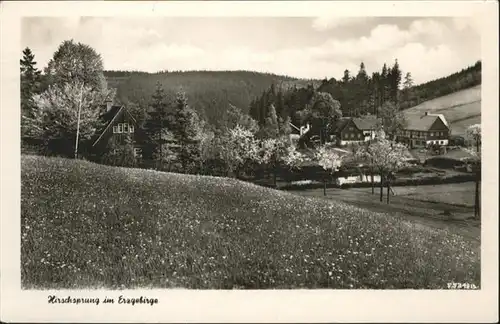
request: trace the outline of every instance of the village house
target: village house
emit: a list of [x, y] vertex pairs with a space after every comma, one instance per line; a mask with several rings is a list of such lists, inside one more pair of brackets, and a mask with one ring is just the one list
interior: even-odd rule
[[291, 126], [291, 132], [289, 136], [289, 138], [291, 145], [298, 146], [299, 141], [302, 136], [309, 132], [310, 128], [310, 123], [305, 126], [298, 127], [292, 123], [290, 121], [289, 125]]
[[139, 143], [140, 129], [135, 118], [131, 114], [127, 108], [123, 105], [115, 105], [111, 102], [107, 102], [104, 108], [104, 112], [100, 117], [104, 124], [104, 128], [97, 133], [98, 135], [92, 144], [92, 152], [95, 154], [99, 154], [106, 151], [108, 145], [111, 140], [118, 146], [126, 144], [129, 139], [134, 148], [133, 151], [135, 157], [140, 158], [142, 155], [142, 148]]
[[377, 127], [379, 120], [374, 116], [366, 116], [362, 117], [346, 117], [340, 118], [337, 124], [332, 133], [335, 138], [337, 146], [344, 146], [355, 143], [360, 143], [368, 141], [375, 138], [376, 134]]
[[398, 141], [399, 141], [407, 145], [411, 148], [418, 147], [423, 147], [435, 144], [443, 146], [448, 145], [450, 133], [450, 127], [444, 115], [440, 114], [433, 114], [426, 112], [422, 115], [412, 114], [407, 114], [407, 124], [406, 128], [398, 133]]

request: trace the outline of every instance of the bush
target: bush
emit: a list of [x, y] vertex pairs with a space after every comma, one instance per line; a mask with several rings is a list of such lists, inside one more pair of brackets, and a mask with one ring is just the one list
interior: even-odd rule
[[440, 168], [451, 169], [452, 169], [457, 166], [460, 166], [464, 164], [464, 162], [456, 159], [444, 157], [434, 157], [427, 159], [424, 164], [424, 166], [432, 166]]
[[464, 137], [460, 136], [453, 135], [449, 137], [449, 145], [453, 146], [464, 147], [466, 146], [466, 141]]
[[406, 175], [411, 175], [417, 173], [427, 173], [431, 172], [431, 171], [424, 167], [419, 165], [413, 165], [406, 167], [398, 171], [397, 174]]
[[46, 150], [46, 144], [41, 140], [33, 138], [22, 138], [21, 143], [21, 152], [22, 154], [33, 155], [47, 155]]
[[[475, 181], [475, 174], [458, 174], [460, 175], [442, 176], [436, 176], [420, 178], [398, 178], [391, 182], [391, 186], [404, 186], [427, 185], [434, 185], [445, 184], [460, 183], [472, 181]], [[371, 187], [371, 182], [366, 182], [348, 183], [342, 184], [340, 187], [333, 183], [328, 182], [327, 185], [328, 188], [340, 188], [344, 189], [353, 188], [366, 188]], [[301, 190], [316, 189], [324, 187], [322, 182], [314, 182], [309, 185], [300, 186], [292, 185], [288, 185], [280, 187], [281, 190]], [[379, 186], [379, 183], [375, 183], [375, 186]]]

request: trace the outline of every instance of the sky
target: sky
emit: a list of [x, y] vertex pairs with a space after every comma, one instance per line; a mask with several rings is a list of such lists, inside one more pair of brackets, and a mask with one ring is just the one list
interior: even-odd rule
[[341, 78], [345, 69], [349, 69], [354, 76], [359, 69], [360, 63], [364, 62], [368, 73], [379, 71], [384, 63], [392, 65], [396, 58], [404, 74], [410, 71], [416, 85], [457, 72], [481, 59], [481, 42], [478, 18], [464, 17], [326, 17], [150, 17], [146, 18], [124, 17], [78, 17], [74, 18], [48, 17], [25, 17], [22, 21], [21, 47], [30, 47], [40, 68], [44, 68], [62, 41], [71, 39], [90, 45], [101, 55], [106, 70], [131, 70], [153, 72], [164, 70], [248, 70], [287, 75], [300, 78]]

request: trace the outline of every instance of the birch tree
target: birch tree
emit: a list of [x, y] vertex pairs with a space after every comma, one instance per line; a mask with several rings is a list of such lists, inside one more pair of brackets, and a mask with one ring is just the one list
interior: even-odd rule
[[[49, 123], [45, 126], [45, 135], [51, 136], [60, 135], [59, 140], [65, 142], [71, 137], [74, 141], [74, 151], [75, 159], [78, 155], [78, 149], [79, 139], [89, 139], [96, 130], [102, 105], [105, 101], [114, 99], [115, 91], [107, 88], [107, 83], [104, 76], [102, 58], [93, 48], [87, 45], [70, 40], [62, 42], [49, 62], [45, 72], [49, 86], [47, 90], [35, 99], [37, 106], [44, 111], [43, 123]], [[54, 129], [48, 129], [51, 125]]]
[[55, 84], [49, 87], [46, 91], [39, 95], [35, 95], [33, 99], [39, 111], [34, 117], [27, 120], [36, 135], [47, 140], [58, 140], [62, 146], [58, 148], [58, 153], [71, 156], [69, 152], [75, 142], [77, 134], [82, 141], [90, 140], [96, 132], [96, 130], [102, 126], [99, 116], [100, 113], [98, 107], [108, 98], [106, 93], [93, 91], [90, 86], [86, 86], [81, 83], [74, 83], [72, 82], [61, 85]]

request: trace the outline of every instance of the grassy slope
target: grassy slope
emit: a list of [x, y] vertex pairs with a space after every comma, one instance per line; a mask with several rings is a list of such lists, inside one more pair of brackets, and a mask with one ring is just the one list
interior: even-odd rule
[[451, 125], [453, 135], [461, 135], [465, 133], [465, 129], [472, 124], [480, 123], [481, 119], [481, 85], [479, 85], [474, 87], [456, 92], [448, 95], [424, 102], [417, 106], [405, 110], [405, 114], [422, 114], [426, 111], [443, 114]]
[[[441, 192], [435, 195], [429, 194], [426, 195], [425, 191], [435, 186], [423, 185], [423, 186], [401, 187], [393, 187], [395, 194], [390, 196], [390, 204], [386, 204], [386, 190], [384, 187], [384, 193], [383, 202], [379, 202], [379, 187], [375, 188], [375, 194], [371, 195], [371, 188], [351, 188], [347, 190], [334, 188], [328, 188], [326, 197], [323, 194], [323, 189], [319, 189], [297, 190], [292, 192], [296, 194], [308, 197], [315, 197], [338, 202], [343, 202], [374, 212], [379, 212], [386, 213], [394, 217], [414, 222], [422, 225], [444, 230], [452, 234], [460, 235], [469, 240], [480, 242], [480, 222], [469, 218], [473, 216], [473, 208], [466, 203], [457, 203], [455, 198], [447, 196]], [[455, 184], [448, 185], [440, 185], [442, 191], [445, 186], [452, 191], [454, 197], [464, 197], [469, 196], [473, 199], [473, 191], [468, 193], [465, 187], [461, 192], [459, 188], [454, 188]], [[442, 213], [446, 210], [452, 212], [452, 220]], [[410, 191], [414, 188], [414, 196]]]
[[22, 156], [22, 283], [24, 287], [50, 288], [99, 287], [117, 288], [126, 287], [249, 288], [391, 288], [444, 288], [448, 282], [472, 282], [479, 285], [480, 276], [479, 244], [442, 231], [404, 221], [388, 215], [372, 212], [339, 202], [297, 196], [229, 179], [164, 173], [135, 169], [116, 168], [79, 161], [29, 156]]

